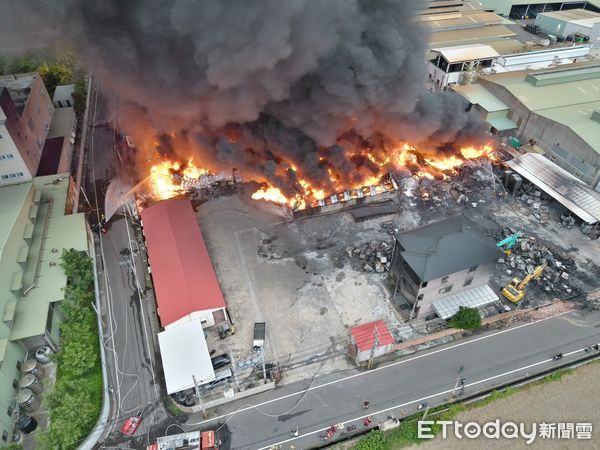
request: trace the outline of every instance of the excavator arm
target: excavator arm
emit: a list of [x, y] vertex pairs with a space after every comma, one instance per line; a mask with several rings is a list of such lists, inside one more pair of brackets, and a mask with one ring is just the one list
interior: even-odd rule
[[533, 272], [529, 274], [517, 285], [517, 289], [519, 290], [523, 290], [532, 279], [538, 279], [541, 275], [546, 267], [546, 263], [535, 268]]

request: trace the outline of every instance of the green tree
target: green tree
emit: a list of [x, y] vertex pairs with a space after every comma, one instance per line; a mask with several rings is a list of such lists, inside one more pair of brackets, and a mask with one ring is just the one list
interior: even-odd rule
[[61, 306], [65, 319], [61, 326], [61, 350], [57, 356], [57, 375], [55, 384], [52, 390], [45, 398], [49, 418], [47, 431], [36, 434], [37, 448], [45, 450], [58, 449], [75, 449], [92, 429], [100, 412], [102, 397], [102, 374], [99, 362], [99, 345], [95, 314], [92, 308], [93, 296], [93, 269], [92, 260], [85, 253], [70, 249], [62, 252], [60, 264], [67, 277], [67, 285], [64, 299]]
[[385, 437], [383, 432], [379, 430], [375, 430], [370, 432], [367, 436], [359, 440], [357, 444], [354, 448], [358, 450], [387, 450], [389, 447], [385, 441]]
[[80, 287], [86, 290], [89, 289], [93, 281], [92, 259], [83, 252], [72, 249], [64, 249], [61, 258], [60, 265], [67, 275], [69, 284], [74, 287]]
[[73, 76], [73, 68], [63, 63], [54, 62], [52, 63], [45, 62], [37, 67], [36, 71], [40, 74], [51, 97], [52, 97], [57, 86], [62, 84], [66, 84], [72, 80]]
[[458, 312], [447, 322], [451, 327], [461, 329], [472, 329], [477, 328], [481, 326], [481, 318], [479, 312], [476, 308], [470, 308], [461, 306]]
[[74, 105], [73, 106], [76, 114], [81, 115], [84, 113], [87, 95], [87, 86], [85, 78], [82, 77], [77, 80], [72, 96], [73, 96]]

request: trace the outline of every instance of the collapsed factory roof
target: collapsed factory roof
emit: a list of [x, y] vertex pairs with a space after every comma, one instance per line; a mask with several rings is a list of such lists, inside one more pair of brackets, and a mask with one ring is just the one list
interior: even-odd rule
[[395, 235], [400, 248], [400, 253], [402, 257], [419, 277], [421, 281], [428, 281], [461, 271], [477, 265], [493, 261], [500, 257], [502, 253], [491, 239], [486, 236], [476, 224], [462, 215], [460, 215]]
[[590, 224], [600, 221], [600, 194], [572, 175], [542, 155], [533, 153], [527, 153], [505, 163], [512, 169], [552, 197], [584, 221]]
[[225, 308], [224, 298], [191, 204], [188, 199], [169, 199], [145, 209], [142, 213], [142, 220], [156, 294], [159, 316], [163, 327], [195, 312]]

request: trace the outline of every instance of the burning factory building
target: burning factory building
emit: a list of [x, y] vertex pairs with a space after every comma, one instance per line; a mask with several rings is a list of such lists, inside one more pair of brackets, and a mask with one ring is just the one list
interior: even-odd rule
[[465, 101], [453, 92], [426, 93], [424, 88], [425, 72], [426, 36], [416, 16], [420, 1], [386, 1], [336, 0], [284, 2], [166, 2], [163, 8], [154, 8], [141, 0], [97, 2], [63, 0], [49, 7], [41, 1], [40, 10], [59, 23], [71, 24], [64, 33], [78, 32], [74, 44], [102, 84], [112, 90], [120, 100], [115, 112], [127, 110], [119, 119], [120, 127], [138, 143], [135, 167], [128, 168], [140, 181], [150, 175], [152, 195], [158, 199], [233, 179], [232, 168], [238, 169], [245, 180], [260, 184], [251, 197], [283, 204], [296, 211], [356, 200], [395, 189], [393, 173], [423, 177], [446, 177], [467, 159], [490, 155], [487, 125], [466, 111]]

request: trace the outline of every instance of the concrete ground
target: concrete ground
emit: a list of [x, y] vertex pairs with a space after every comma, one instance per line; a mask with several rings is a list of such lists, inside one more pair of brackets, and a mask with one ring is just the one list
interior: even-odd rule
[[[267, 329], [266, 360], [297, 369], [284, 375], [285, 382], [309, 378], [317, 374], [353, 367], [351, 363], [339, 351], [347, 347], [350, 327], [382, 318], [389, 327], [397, 328], [401, 322], [388, 299], [389, 295], [384, 286], [385, 274], [359, 272], [340, 258], [346, 246], [374, 239], [391, 241], [391, 237], [378, 226], [386, 216], [356, 224], [348, 212], [296, 220], [288, 223], [253, 206], [239, 195], [211, 200], [198, 208], [198, 216], [202, 231], [228, 304], [228, 309], [236, 329], [236, 334], [221, 341], [209, 338], [209, 347], [221, 352], [231, 349], [237, 359], [251, 358], [253, 323], [264, 320]], [[406, 227], [411, 228], [417, 223], [410, 213], [401, 217]]]
[[487, 405], [458, 415], [455, 419], [464, 423], [475, 421], [480, 424], [498, 419], [502, 422], [509, 421], [527, 424], [528, 431], [532, 423], [587, 422], [593, 425], [591, 440], [542, 439], [538, 437], [533, 444], [528, 445], [522, 440], [505, 439], [493, 440], [483, 438], [473, 439], [456, 439], [452, 432], [447, 439], [438, 438], [420, 445], [412, 445], [410, 449], [431, 450], [505, 449], [503, 448], [520, 449], [530, 448], [559, 449], [575, 448], [580, 449], [596, 449], [600, 447], [600, 432], [597, 428], [600, 423], [600, 410], [595, 401], [590, 401], [590, 396], [600, 388], [600, 365], [592, 364], [578, 369], [572, 374], [564, 376], [560, 382], [551, 382], [523, 390], [509, 397], [495, 401]]

